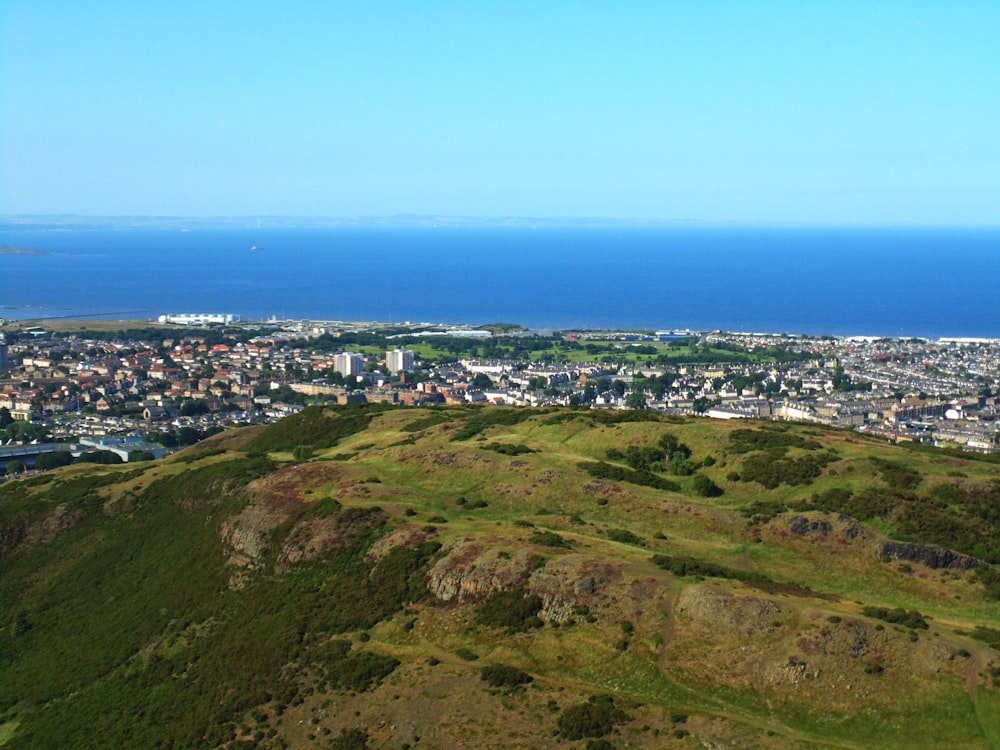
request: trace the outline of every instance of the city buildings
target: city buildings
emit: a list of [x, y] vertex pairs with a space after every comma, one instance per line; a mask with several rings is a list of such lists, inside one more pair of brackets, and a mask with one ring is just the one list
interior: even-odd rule
[[414, 354], [412, 350], [396, 349], [387, 352], [386, 359], [387, 367], [390, 374], [397, 374], [403, 372], [412, 372], [414, 368]]
[[334, 370], [345, 377], [355, 376], [359, 375], [363, 372], [364, 364], [364, 357], [360, 354], [349, 352], [345, 352], [334, 355], [333, 359], [334, 365]]

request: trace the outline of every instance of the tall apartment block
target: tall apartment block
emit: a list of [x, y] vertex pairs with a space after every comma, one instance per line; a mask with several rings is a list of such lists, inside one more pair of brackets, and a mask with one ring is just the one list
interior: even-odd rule
[[334, 367], [337, 372], [346, 377], [360, 375], [363, 371], [364, 362], [362, 354], [347, 352], [334, 355]]
[[410, 350], [397, 349], [388, 351], [386, 357], [387, 367], [390, 374], [396, 374], [402, 372], [411, 372], [414, 368], [414, 352]]

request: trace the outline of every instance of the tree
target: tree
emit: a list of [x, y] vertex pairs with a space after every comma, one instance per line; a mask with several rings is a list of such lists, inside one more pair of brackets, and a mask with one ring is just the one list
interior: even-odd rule
[[179, 429], [177, 433], [177, 441], [180, 446], [185, 446], [192, 445], [198, 442], [202, 437], [199, 431], [189, 426], [184, 426]]
[[128, 455], [128, 462], [130, 463], [155, 460], [155, 455], [151, 452], [143, 450], [130, 451]]
[[72, 455], [67, 451], [57, 451], [50, 453], [43, 453], [37, 456], [35, 460], [35, 469], [41, 471], [46, 471], [69, 465], [72, 461]]
[[14, 422], [13, 418], [8, 408], [6, 407], [0, 407], [0, 429], [5, 428]]
[[20, 460], [9, 460], [6, 465], [6, 475], [16, 475], [25, 472], [25, 466]]
[[635, 391], [628, 395], [625, 402], [626, 406], [631, 409], [641, 410], [647, 408], [647, 402], [645, 396], [642, 392]]
[[123, 459], [117, 453], [107, 450], [85, 452], [75, 459], [73, 463], [91, 463], [108, 465], [124, 463]]
[[485, 390], [493, 387], [493, 381], [484, 372], [476, 374], [471, 383], [472, 388], [479, 390]]

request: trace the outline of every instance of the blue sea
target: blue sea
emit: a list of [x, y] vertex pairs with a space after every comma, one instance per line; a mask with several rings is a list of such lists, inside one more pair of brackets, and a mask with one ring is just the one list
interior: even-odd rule
[[483, 324], [502, 321], [538, 328], [656, 328], [847, 335], [1000, 337], [1000, 229], [651, 228], [509, 227], [375, 227], [176, 229], [0, 229], [0, 244], [46, 251], [47, 255], [0, 255], [0, 318], [88, 317], [150, 319], [165, 313], [234, 313], [250, 319], [277, 318]]

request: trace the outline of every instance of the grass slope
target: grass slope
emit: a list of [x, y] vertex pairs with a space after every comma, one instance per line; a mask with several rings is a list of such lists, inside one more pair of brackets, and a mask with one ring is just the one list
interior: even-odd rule
[[[709, 745], [776, 747], [993, 747], [1000, 736], [1000, 651], [995, 542], [1000, 473], [991, 461], [873, 443], [846, 432], [804, 426], [667, 419], [643, 413], [600, 413], [563, 410], [314, 408], [271, 427], [219, 435], [167, 460], [134, 467], [71, 467], [0, 487], [0, 720], [0, 745], [6, 748], [93, 747], [582, 747], [601, 738], [618, 748]], [[980, 560], [953, 555], [951, 567], [928, 567], [929, 556], [890, 559], [880, 552], [886, 539], [942, 545]], [[313, 448], [306, 462], [292, 456], [301, 444]], [[706, 497], [704, 477], [720, 491]]]

